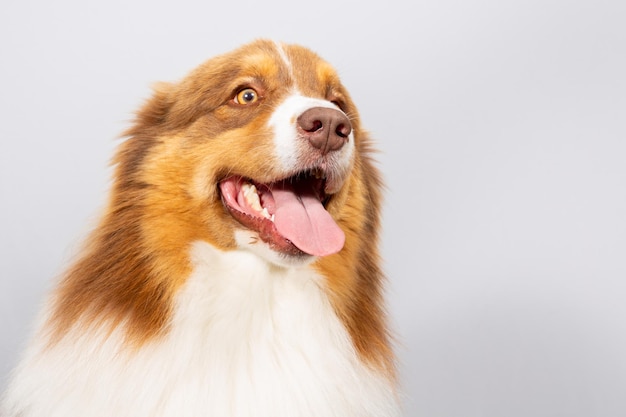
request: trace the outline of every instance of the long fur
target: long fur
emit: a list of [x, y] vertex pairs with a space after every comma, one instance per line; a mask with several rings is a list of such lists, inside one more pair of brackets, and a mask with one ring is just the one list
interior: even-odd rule
[[[377, 251], [382, 183], [372, 160], [373, 145], [362, 130], [356, 107], [331, 66], [305, 47], [258, 41], [207, 61], [179, 83], [158, 85], [152, 98], [143, 106], [115, 157], [114, 181], [105, 213], [73, 266], [64, 275], [41, 317], [41, 325], [15, 374], [0, 410], [5, 417], [74, 416], [394, 416], [398, 414], [394, 362], [384, 311], [382, 288], [384, 280]], [[223, 205], [217, 183], [233, 173], [267, 183], [294, 173], [306, 152], [293, 148], [298, 161], [292, 168], [280, 154], [284, 149], [276, 146], [277, 134], [270, 121], [275, 112], [289, 108], [287, 98], [296, 96], [334, 104], [349, 116], [352, 127], [349, 149], [328, 164], [345, 167], [345, 179], [325, 207], [345, 234], [345, 243], [340, 253], [322, 257], [291, 257], [277, 254], [232, 217]], [[233, 105], [232, 98], [244, 86], [252, 86], [264, 95], [261, 104], [249, 107]]]

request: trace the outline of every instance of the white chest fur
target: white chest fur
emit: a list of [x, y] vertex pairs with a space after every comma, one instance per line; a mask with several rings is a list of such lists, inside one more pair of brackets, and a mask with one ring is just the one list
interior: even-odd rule
[[118, 333], [107, 337], [70, 335], [53, 350], [45, 350], [35, 344], [20, 368], [5, 403], [7, 416], [21, 410], [23, 417], [114, 416], [164, 416], [180, 417], [217, 416], [221, 417], [394, 416], [398, 414], [394, 394], [388, 381], [364, 365], [357, 357], [348, 334], [336, 316], [322, 289], [324, 282], [311, 268], [287, 269], [274, 267], [253, 254], [242, 251], [223, 253], [204, 243], [196, 243], [191, 251], [195, 269], [178, 298], [172, 325], [167, 336], [133, 353], [123, 351]]

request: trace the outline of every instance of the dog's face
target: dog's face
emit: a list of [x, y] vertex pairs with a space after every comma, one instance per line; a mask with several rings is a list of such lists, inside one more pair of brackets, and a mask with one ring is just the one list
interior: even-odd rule
[[143, 228], [144, 237], [161, 247], [204, 238], [221, 249], [248, 248], [277, 263], [292, 264], [339, 252], [345, 244], [345, 234], [340, 221], [349, 214], [343, 210], [348, 195], [361, 133], [356, 108], [332, 67], [312, 52], [302, 47], [259, 41], [204, 63], [180, 83], [157, 86], [154, 96], [139, 113], [137, 123], [128, 133], [130, 137], [117, 156], [119, 195], [135, 192], [149, 209], [150, 225]]

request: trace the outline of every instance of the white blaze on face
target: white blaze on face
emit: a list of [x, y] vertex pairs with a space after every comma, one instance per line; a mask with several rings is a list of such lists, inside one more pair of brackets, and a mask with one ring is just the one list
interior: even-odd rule
[[[280, 163], [283, 170], [287, 172], [297, 171], [303, 168], [302, 163], [310, 146], [306, 139], [299, 136], [297, 129], [297, 118], [307, 110], [316, 107], [328, 108], [341, 111], [337, 106], [326, 100], [315, 98], [307, 97], [295, 92], [284, 100], [275, 110], [268, 122], [269, 127], [274, 131], [275, 154]], [[328, 156], [338, 168], [347, 169], [350, 165], [351, 158], [354, 151], [354, 140], [353, 133], [349, 134], [347, 143], [339, 150], [333, 152]]]
[[275, 45], [280, 57], [285, 65], [289, 72], [290, 77], [293, 79], [293, 68], [289, 59], [284, 49], [280, 43], [276, 42], [275, 41]]

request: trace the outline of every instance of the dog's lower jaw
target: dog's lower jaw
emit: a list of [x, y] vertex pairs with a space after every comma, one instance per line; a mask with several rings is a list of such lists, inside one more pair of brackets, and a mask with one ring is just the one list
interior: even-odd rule
[[257, 233], [253, 231], [244, 229], [234, 231], [234, 235], [238, 250], [247, 251], [271, 264], [281, 268], [304, 267], [315, 261], [317, 257], [299, 251], [289, 254], [274, 250], [271, 245], [259, 238]]

